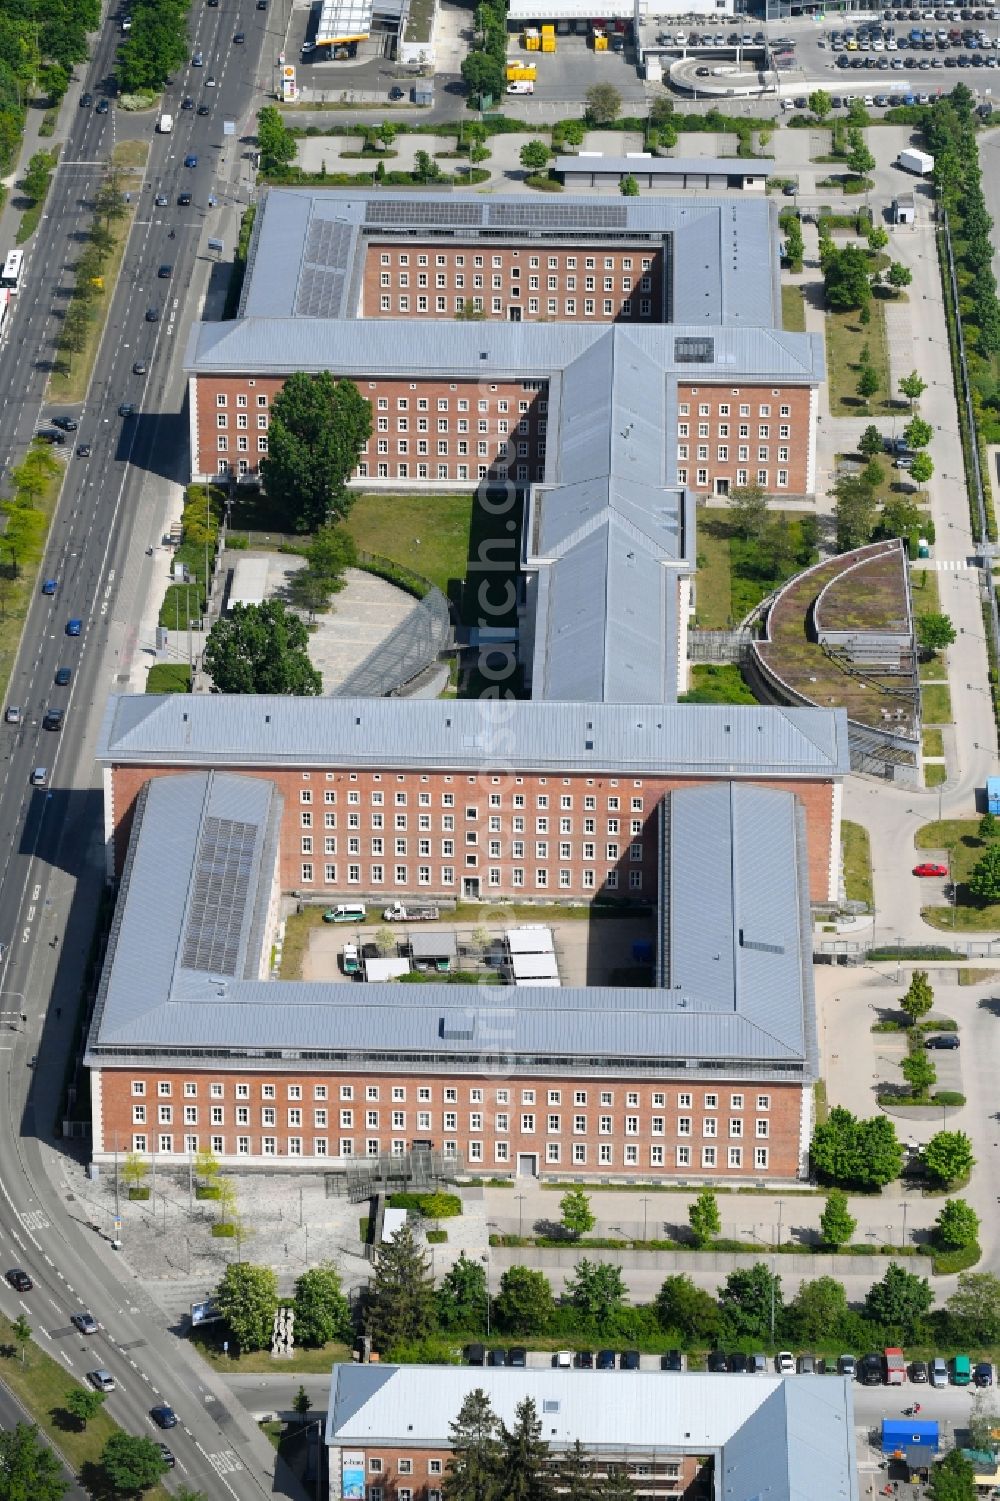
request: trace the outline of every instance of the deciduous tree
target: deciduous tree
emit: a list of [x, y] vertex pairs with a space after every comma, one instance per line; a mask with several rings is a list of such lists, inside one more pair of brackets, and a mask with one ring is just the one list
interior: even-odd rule
[[960, 1343], [992, 1345], [1000, 1341], [1000, 1277], [993, 1273], [967, 1271], [959, 1274], [956, 1290], [952, 1293], [946, 1305], [949, 1326], [956, 1341]]
[[561, 1226], [568, 1234], [576, 1238], [588, 1233], [594, 1226], [597, 1220], [591, 1209], [590, 1200], [582, 1188], [574, 1187], [565, 1192], [560, 1200]]
[[899, 387], [901, 391], [908, 399], [912, 408], [913, 404], [923, 393], [926, 388], [926, 383], [919, 375], [915, 369], [910, 374], [899, 379]]
[[826, 1121], [815, 1127], [811, 1150], [813, 1168], [823, 1181], [841, 1187], [869, 1190], [880, 1188], [898, 1176], [901, 1170], [903, 1154], [893, 1124], [887, 1117], [877, 1116], [867, 1120], [859, 1120], [843, 1107], [833, 1107]]
[[688, 1214], [690, 1227], [696, 1244], [700, 1247], [707, 1245], [710, 1240], [721, 1233], [721, 1219], [715, 1193], [707, 1187], [701, 1191], [689, 1208]]
[[827, 1195], [820, 1221], [823, 1244], [835, 1250], [850, 1241], [857, 1226], [857, 1220], [850, 1214], [847, 1195], [841, 1189], [832, 1189]]
[[339, 1273], [333, 1265], [327, 1263], [306, 1271], [296, 1280], [294, 1301], [295, 1321], [295, 1336], [298, 1343], [309, 1346], [320, 1346], [335, 1340], [348, 1340], [353, 1330], [349, 1302], [343, 1291]]
[[913, 1341], [922, 1326], [922, 1322], [933, 1304], [934, 1296], [927, 1279], [906, 1271], [896, 1263], [891, 1262], [882, 1279], [871, 1286], [865, 1298], [864, 1312], [867, 1317], [887, 1332], [892, 1331], [902, 1342]]
[[926, 1052], [921, 1046], [908, 1052], [901, 1065], [901, 1072], [916, 1097], [924, 1100], [937, 1080], [936, 1068]]
[[622, 100], [620, 92], [610, 83], [598, 83], [588, 88], [585, 97], [585, 109], [588, 120], [595, 125], [609, 124], [617, 118], [621, 111]]
[[555, 1312], [551, 1286], [544, 1273], [522, 1266], [515, 1266], [507, 1269], [502, 1275], [495, 1307], [498, 1325], [509, 1333], [527, 1336], [545, 1333]]
[[520, 165], [532, 174], [546, 169], [551, 155], [551, 150], [547, 143], [535, 137], [521, 146], [519, 157]]
[[308, 633], [301, 619], [288, 611], [281, 599], [268, 599], [260, 604], [236, 604], [212, 626], [204, 650], [204, 665], [219, 692], [315, 696], [322, 691], [322, 679], [307, 655]]
[[278, 1306], [277, 1277], [271, 1268], [247, 1263], [235, 1263], [229, 1265], [216, 1289], [215, 1297], [216, 1303], [240, 1349], [251, 1351], [268, 1347], [271, 1341], [275, 1314]]
[[921, 650], [929, 655], [944, 649], [952, 644], [956, 638], [956, 633], [950, 617], [946, 614], [930, 613], [919, 616], [916, 623], [916, 634]]
[[441, 1280], [436, 1291], [438, 1326], [445, 1331], [455, 1330], [460, 1331], [485, 1330], [487, 1319], [487, 1301], [488, 1295], [486, 1269], [481, 1261], [470, 1259], [463, 1251]]
[[911, 1026], [914, 1025], [930, 1012], [934, 1003], [934, 992], [929, 982], [927, 971], [914, 970], [908, 988], [899, 1003]]
[[351, 501], [346, 485], [356, 466], [361, 449], [372, 433], [371, 406], [350, 380], [338, 379], [326, 371], [315, 374], [297, 372], [288, 377], [271, 404], [268, 453], [260, 465], [262, 480], [271, 498], [285, 511], [291, 530], [311, 532], [348, 512]]
[[802, 1282], [788, 1309], [787, 1319], [796, 1339], [807, 1346], [838, 1338], [848, 1319], [849, 1313], [846, 1292], [842, 1282], [837, 1278], [826, 1276]]
[[904, 439], [908, 447], [912, 449], [923, 449], [929, 444], [933, 436], [933, 429], [930, 423], [916, 415], [910, 419], [903, 432]]
[[883, 436], [876, 424], [869, 424], [864, 430], [858, 443], [858, 450], [861, 454], [870, 459], [881, 455], [884, 450], [884, 443]]
[[99, 1411], [105, 1400], [105, 1393], [80, 1386], [74, 1386], [67, 1394], [64, 1404], [65, 1409], [76, 1421], [81, 1430], [85, 1429], [87, 1424]]
[[598, 1329], [606, 1329], [624, 1303], [627, 1290], [620, 1267], [613, 1264], [583, 1258], [576, 1264], [573, 1275], [566, 1279], [565, 1290], [569, 1300], [585, 1322]]
[[124, 1495], [136, 1495], [152, 1487], [169, 1468], [156, 1442], [145, 1437], [135, 1436], [119, 1430], [109, 1437], [101, 1453], [102, 1468], [117, 1493]]
[[947, 1199], [935, 1221], [935, 1237], [940, 1247], [945, 1250], [959, 1250], [969, 1248], [977, 1243], [981, 1219], [964, 1199]]
[[766, 530], [768, 518], [768, 502], [766, 493], [757, 485], [736, 486], [730, 493], [729, 504], [738, 533], [747, 541], [761, 538]]
[[769, 1338], [772, 1330], [779, 1327], [783, 1311], [783, 1301], [780, 1278], [772, 1273], [764, 1262], [759, 1262], [749, 1268], [738, 1268], [729, 1274], [724, 1285], [720, 1288], [718, 1301], [725, 1329], [733, 1340], [763, 1340]]
[[721, 1317], [718, 1305], [706, 1291], [697, 1287], [688, 1274], [676, 1274], [665, 1278], [655, 1300], [655, 1308], [658, 1321], [662, 1329], [667, 1332], [675, 1331], [686, 1340], [693, 1340], [708, 1344], [714, 1343], [719, 1336], [721, 1325]]
[[0, 1501], [60, 1501], [69, 1486], [59, 1462], [52, 1450], [40, 1437], [37, 1427], [19, 1421], [14, 1428], [0, 1431]]
[[910, 467], [910, 474], [915, 483], [919, 485], [927, 484], [934, 473], [934, 464], [929, 454], [925, 452], [918, 452], [913, 457]]
[[279, 171], [295, 161], [297, 149], [297, 139], [285, 125], [278, 109], [272, 106], [265, 106], [257, 112], [257, 142], [260, 158], [260, 167], [264, 174]]
[[965, 1457], [960, 1449], [954, 1448], [943, 1459], [934, 1465], [928, 1490], [931, 1501], [975, 1501], [978, 1494], [974, 1467], [971, 1461]]

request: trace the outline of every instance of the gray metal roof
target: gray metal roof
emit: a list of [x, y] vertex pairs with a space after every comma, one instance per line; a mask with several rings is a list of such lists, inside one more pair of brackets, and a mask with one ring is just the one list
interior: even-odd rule
[[[701, 788], [671, 794], [670, 815], [676, 858], [661, 886], [661, 906], [699, 924], [701, 940], [723, 944], [727, 924], [755, 916], [749, 933], [782, 939], [789, 957], [754, 955], [733, 966], [727, 983], [720, 982], [695, 933], [679, 933], [666, 967], [667, 987], [653, 990], [620, 987], [509, 989], [431, 984], [414, 987], [367, 984], [361, 1005], [355, 988], [336, 983], [276, 982], [257, 977], [268, 938], [263, 922], [277, 858], [276, 820], [281, 803], [271, 781], [228, 774], [201, 773], [153, 778], [142, 791], [87, 1055], [90, 1064], [128, 1056], [245, 1054], [274, 1060], [304, 1056], [335, 1067], [375, 1055], [408, 1072], [429, 1062], [473, 1074], [502, 1055], [506, 1066], [587, 1072], [675, 1072], [680, 1058], [693, 1075], [701, 1066], [755, 1070], [755, 1076], [811, 1079], [815, 1072], [812, 981], [798, 945], [807, 935], [797, 929], [807, 855], [802, 831], [788, 826], [795, 795], [779, 790], [732, 801], [749, 836], [740, 861], [719, 859], [725, 798], [705, 797]], [[256, 944], [240, 942], [240, 962], [219, 968], [192, 960], [187, 941], [198, 906], [198, 877], [213, 820], [236, 813], [256, 834], [240, 932], [249, 937], [251, 911], [259, 913]], [[703, 916], [714, 902], [720, 915]]]
[[677, 1004], [697, 1011], [720, 1012], [731, 1008], [789, 1047], [816, 1060], [813, 1027], [813, 991], [807, 841], [803, 811], [795, 798], [786, 793], [748, 784], [720, 782], [667, 795], [663, 807], [667, 869], [660, 877], [662, 929], [659, 980]]
[[105, 710], [96, 755], [102, 763], [201, 768], [223, 762], [230, 767], [427, 770], [509, 770], [512, 745], [519, 768], [536, 771], [743, 777], [841, 777], [850, 769], [845, 711], [762, 706], [566, 703], [523, 701], [307, 698], [284, 695], [111, 695]]
[[326, 1429], [326, 1444], [344, 1447], [425, 1448], [448, 1452], [449, 1428], [469, 1392], [483, 1389], [495, 1413], [509, 1428], [515, 1425], [517, 1404], [530, 1396], [542, 1421], [542, 1436], [557, 1451], [579, 1440], [584, 1450], [597, 1456], [635, 1450], [644, 1460], [656, 1453], [714, 1453], [717, 1457], [716, 1494], [731, 1501], [754, 1501], [766, 1495], [773, 1501], [856, 1501], [858, 1491], [851, 1382], [840, 1376], [813, 1380], [762, 1375], [742, 1381], [704, 1373], [635, 1372], [612, 1377], [596, 1371], [351, 1364], [334, 1365]]

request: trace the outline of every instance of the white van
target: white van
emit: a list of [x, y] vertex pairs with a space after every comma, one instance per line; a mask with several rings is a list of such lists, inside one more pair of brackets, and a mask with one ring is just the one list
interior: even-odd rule
[[506, 89], [507, 94], [512, 95], [531, 95], [534, 91], [534, 83], [529, 80], [516, 80], [507, 84]]

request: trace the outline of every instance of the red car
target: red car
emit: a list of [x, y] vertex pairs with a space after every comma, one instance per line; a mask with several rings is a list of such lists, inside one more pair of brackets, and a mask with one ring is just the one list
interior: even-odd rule
[[925, 862], [914, 867], [913, 874], [919, 877], [944, 877], [948, 875], [948, 869], [946, 865], [932, 862]]

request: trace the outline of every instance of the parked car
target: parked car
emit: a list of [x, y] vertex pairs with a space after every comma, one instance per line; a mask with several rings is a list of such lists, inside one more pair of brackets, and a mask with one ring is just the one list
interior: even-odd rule
[[568, 1350], [556, 1351], [553, 1357], [553, 1366], [558, 1369], [571, 1369], [573, 1364], [573, 1352]]
[[993, 1368], [991, 1363], [983, 1361], [976, 1364], [973, 1374], [973, 1382], [978, 1387], [983, 1387], [992, 1386], [993, 1382]]
[[729, 1369], [729, 1364], [727, 1356], [725, 1352], [720, 1350], [715, 1350], [710, 1352], [707, 1358], [707, 1368], [709, 1372], [716, 1373], [726, 1373]]
[[924, 1361], [916, 1360], [910, 1363], [909, 1374], [909, 1378], [911, 1382], [918, 1384], [926, 1384], [928, 1381], [928, 1368]]
[[954, 1033], [942, 1033], [928, 1036], [925, 1043], [926, 1047], [931, 1049], [954, 1050], [960, 1048], [960, 1038]]
[[938, 1356], [931, 1359], [929, 1370], [930, 1386], [937, 1388], [945, 1388], [948, 1384], [948, 1371], [947, 1364], [943, 1357]]
[[797, 1368], [799, 1374], [817, 1374], [816, 1357], [810, 1353], [803, 1353], [798, 1357]]
[[781, 1375], [792, 1374], [795, 1372], [795, 1359], [791, 1352], [787, 1351], [780, 1351], [775, 1358], [775, 1368], [777, 1373]]
[[743, 1352], [735, 1352], [730, 1356], [729, 1363], [729, 1369], [731, 1373], [744, 1374], [748, 1371], [748, 1358]]
[[620, 1370], [637, 1371], [640, 1369], [640, 1352], [637, 1350], [627, 1350], [622, 1353], [620, 1363]]
[[765, 1374], [767, 1370], [767, 1361], [766, 1356], [762, 1353], [754, 1353], [749, 1357], [748, 1366], [748, 1373], [755, 1374]]
[[853, 1355], [846, 1354], [839, 1357], [837, 1363], [837, 1367], [838, 1373], [851, 1379], [855, 1379], [857, 1372], [857, 1362]]
[[609, 1349], [597, 1351], [596, 1368], [599, 1370], [615, 1370], [617, 1366], [617, 1362], [616, 1351]]
[[33, 1282], [31, 1278], [23, 1269], [14, 1268], [7, 1271], [6, 1280], [16, 1291], [23, 1292], [32, 1290]]
[[467, 1348], [467, 1361], [470, 1366], [483, 1366], [485, 1363], [485, 1351], [484, 1346], [480, 1343], [472, 1343]]
[[881, 1354], [872, 1352], [863, 1356], [858, 1369], [858, 1378], [863, 1385], [881, 1385], [883, 1381], [883, 1360]]
[[588, 1349], [576, 1351], [574, 1358], [574, 1366], [578, 1369], [594, 1369], [594, 1352]]
[[501, 1348], [491, 1348], [487, 1355], [487, 1365], [492, 1366], [501, 1367], [507, 1365], [507, 1358], [506, 1351]]
[[518, 1367], [522, 1368], [526, 1367], [526, 1351], [525, 1347], [510, 1347], [508, 1353], [508, 1365], [512, 1367]]
[[683, 1357], [680, 1350], [674, 1349], [667, 1352], [661, 1356], [660, 1365], [661, 1371], [680, 1372], [684, 1370], [683, 1361]]
[[936, 862], [924, 862], [913, 867], [913, 875], [920, 877], [944, 877], [948, 875], [948, 867], [944, 864]]

